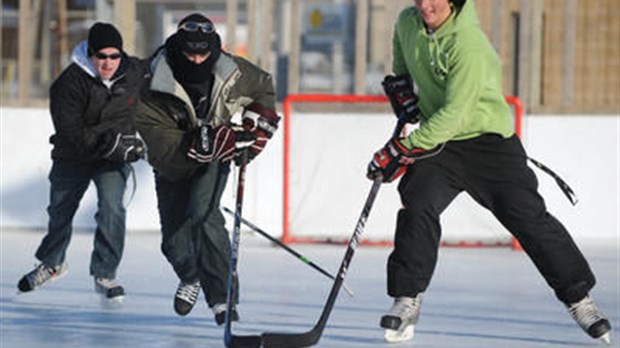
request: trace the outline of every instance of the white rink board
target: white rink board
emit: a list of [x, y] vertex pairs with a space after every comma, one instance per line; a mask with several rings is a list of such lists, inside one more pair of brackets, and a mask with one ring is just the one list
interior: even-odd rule
[[[294, 236], [346, 237], [351, 235], [372, 184], [365, 176], [367, 165], [373, 153], [386, 143], [394, 129], [396, 118], [386, 114], [340, 114], [294, 114], [291, 121], [290, 207], [290, 228]], [[466, 194], [461, 194], [442, 216], [444, 241], [481, 240], [488, 241], [511, 240], [508, 232], [485, 210], [480, 207]], [[397, 182], [382, 185], [369, 216], [363, 237], [373, 240], [390, 240], [395, 228], [396, 216], [401, 204], [397, 191]]]
[[[367, 163], [373, 152], [384, 144], [392, 130], [394, 119], [392, 115], [354, 115], [340, 114], [330, 117], [320, 114], [293, 114], [292, 142], [294, 151], [291, 166], [293, 185], [307, 184], [292, 188], [290, 213], [294, 235], [328, 235], [335, 231], [345, 238], [350, 236], [372, 183], [364, 178]], [[549, 211], [561, 220], [576, 239], [619, 238], [620, 190], [619, 186], [620, 132], [620, 115], [580, 116], [526, 115], [523, 126], [524, 144], [529, 155], [549, 166], [568, 182], [581, 201], [573, 208], [551, 178], [536, 169], [540, 184], [540, 190], [546, 200]], [[0, 164], [0, 227], [41, 228], [46, 227], [49, 184], [47, 176], [51, 164], [48, 138], [54, 132], [47, 109], [0, 108], [1, 151]], [[282, 235], [283, 157], [282, 126], [259, 158], [248, 167], [243, 211], [246, 218], [274, 236]], [[503, 229], [482, 208], [460, 200], [471, 201], [466, 195], [461, 195], [444, 215], [444, 235], [456, 234], [460, 237], [472, 233], [484, 237], [484, 233], [504, 235]], [[127, 226], [134, 230], [158, 230], [159, 226], [152, 171], [145, 161], [136, 163], [137, 188], [132, 202], [128, 209]], [[390, 239], [393, 232], [396, 212], [399, 207], [395, 183], [382, 186], [367, 223], [365, 237]], [[73, 222], [77, 228], [93, 228], [96, 202], [94, 190], [90, 187]], [[234, 170], [222, 203], [233, 208]], [[346, 131], [337, 132], [339, 126]], [[333, 221], [336, 216], [342, 221]]]

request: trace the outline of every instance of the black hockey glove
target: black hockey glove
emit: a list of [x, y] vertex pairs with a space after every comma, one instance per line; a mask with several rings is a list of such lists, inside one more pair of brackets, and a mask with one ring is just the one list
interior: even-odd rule
[[134, 162], [145, 157], [146, 151], [146, 145], [138, 132], [131, 134], [121, 134], [120, 132], [115, 135], [109, 135], [111, 141], [106, 141], [104, 142], [110, 144], [104, 152], [102, 157], [113, 162]]
[[367, 177], [372, 180], [380, 176], [385, 184], [394, 181], [405, 173], [409, 165], [413, 164], [416, 160], [436, 155], [443, 149], [443, 144], [438, 146], [431, 150], [425, 150], [421, 148], [408, 149], [403, 146], [398, 138], [391, 138], [385, 146], [374, 154], [372, 159], [367, 168]]
[[208, 125], [199, 127], [195, 133], [187, 156], [199, 162], [206, 163], [217, 160], [223, 162], [231, 160], [235, 154], [235, 145], [236, 139], [234, 130], [230, 127], [226, 126], [222, 126], [214, 127]]
[[[242, 115], [242, 126], [244, 130], [253, 134], [255, 140], [251, 145], [248, 152], [248, 163], [262, 152], [265, 147], [267, 142], [274, 134], [278, 127], [279, 117], [274, 110], [265, 107], [258, 103], [252, 103], [246, 107]], [[235, 158], [236, 165], [241, 165], [242, 158], [239, 156]]]
[[418, 98], [414, 91], [412, 82], [409, 75], [398, 75], [400, 76], [386, 75], [383, 81], [382, 85], [385, 93], [389, 100], [396, 117], [400, 118], [400, 114], [404, 114], [404, 118], [407, 123], [414, 124], [418, 122], [419, 109], [417, 106]]
[[241, 150], [249, 148], [256, 142], [256, 136], [253, 132], [249, 131], [238, 125], [232, 125], [230, 126], [221, 126], [217, 127], [205, 126], [200, 127], [194, 138], [188, 154], [189, 157], [194, 159], [199, 162], [204, 163], [210, 162], [216, 160], [223, 162], [228, 161], [236, 157]]

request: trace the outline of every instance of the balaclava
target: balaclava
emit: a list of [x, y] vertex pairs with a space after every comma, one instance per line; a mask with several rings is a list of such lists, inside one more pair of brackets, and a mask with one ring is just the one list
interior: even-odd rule
[[[198, 13], [194, 13], [187, 16], [180, 21], [178, 27], [177, 32], [168, 38], [165, 43], [167, 54], [167, 59], [173, 71], [174, 76], [177, 81], [182, 82], [199, 83], [209, 78], [212, 72], [214, 66], [221, 53], [221, 41], [220, 37], [215, 30], [213, 23], [206, 17]], [[190, 61], [184, 56], [183, 52], [192, 53], [204, 53], [211, 52], [210, 56], [202, 64], [196, 64]]]

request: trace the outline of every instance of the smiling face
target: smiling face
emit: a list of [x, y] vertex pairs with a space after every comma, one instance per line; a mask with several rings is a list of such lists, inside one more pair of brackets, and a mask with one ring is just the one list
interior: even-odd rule
[[100, 50], [90, 57], [93, 63], [102, 80], [110, 80], [117, 70], [120, 65], [121, 59], [121, 52], [116, 48], [111, 47], [107, 47]]
[[450, 15], [452, 10], [450, 6], [449, 0], [414, 0], [415, 7], [417, 8], [422, 16], [422, 18], [427, 27], [433, 31], [437, 30], [448, 18]]

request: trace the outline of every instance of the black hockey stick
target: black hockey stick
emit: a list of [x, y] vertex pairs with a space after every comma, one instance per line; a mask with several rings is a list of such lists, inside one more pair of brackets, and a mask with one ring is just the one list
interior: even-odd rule
[[562, 191], [573, 206], [577, 204], [578, 200], [577, 196], [572, 189], [562, 178], [549, 168], [540, 162], [528, 156], [526, 156], [527, 159], [544, 172], [554, 178], [557, 184]]
[[263, 347], [278, 348], [284, 348], [307, 347], [316, 344], [319, 340], [338, 296], [339, 291], [342, 285], [351, 260], [353, 256], [373, 204], [382, 182], [382, 177], [374, 178], [372, 186], [365, 203], [360, 217], [359, 218], [352, 236], [348, 244], [346, 252], [341, 264], [336, 278], [318, 321], [311, 330], [303, 333], [263, 333], [262, 338]]
[[[382, 177], [375, 178], [363, 208], [354, 230], [339, 268], [337, 275], [322, 312], [320, 318], [311, 330], [303, 333], [276, 333], [266, 332], [261, 335], [249, 336], [235, 336], [230, 334], [230, 329], [226, 330], [229, 338], [227, 342], [227, 347], [250, 347], [287, 348], [308, 347], [317, 343], [322, 335], [339, 293], [344, 281], [350, 263], [360, 238], [364, 230], [365, 224], [380, 187], [383, 179]], [[401, 114], [392, 136], [397, 137], [406, 122]], [[232, 345], [228, 345], [229, 341]]]
[[231, 314], [235, 297], [235, 280], [237, 277], [237, 267], [239, 250], [240, 236], [240, 231], [243, 197], [245, 181], [245, 174], [248, 157], [247, 150], [244, 150], [241, 154], [241, 164], [239, 169], [237, 186], [236, 199], [230, 257], [229, 272], [227, 290], [227, 310], [225, 316], [225, 325], [224, 342], [227, 347], [260, 347], [261, 343], [261, 336], [236, 336], [231, 333]]
[[[227, 327], [225, 340], [228, 347], [250, 347], [257, 348], [261, 347], [274, 348], [290, 348], [307, 347], [316, 344], [320, 338], [336, 301], [350, 263], [352, 259], [369, 214], [382, 182], [382, 177], [378, 176], [374, 180], [359, 218], [352, 236], [349, 242], [334, 283], [327, 299], [320, 317], [314, 327], [309, 331], [302, 333], [263, 333], [262, 335], [246, 336], [237, 336], [231, 335], [229, 326]], [[393, 132], [393, 137], [397, 137], [406, 122], [402, 114]], [[235, 221], [236, 223], [241, 219], [236, 217]]]
[[[257, 226], [241, 216], [241, 222], [270, 241], [282, 248], [291, 254], [295, 256], [301, 261], [310, 266], [332, 280], [335, 280], [335, 276], [334, 276], [301, 254], [266, 232], [262, 230]], [[353, 297], [353, 292], [343, 283], [343, 288], [349, 295]], [[225, 212], [234, 216], [234, 213], [230, 209], [226, 207], [221, 207]]]
[[[293, 334], [285, 333], [263, 333], [262, 338], [263, 347], [278, 348], [288, 348], [307, 347], [316, 344], [319, 340], [338, 296], [339, 291], [343, 284], [350, 262], [352, 259], [374, 202], [379, 190], [383, 179], [380, 176], [374, 179], [369, 193], [346, 250], [345, 255], [342, 261], [336, 278], [319, 319], [313, 328], [309, 331], [302, 333]], [[397, 137], [406, 123], [405, 116], [401, 114], [392, 135], [393, 137]]]

